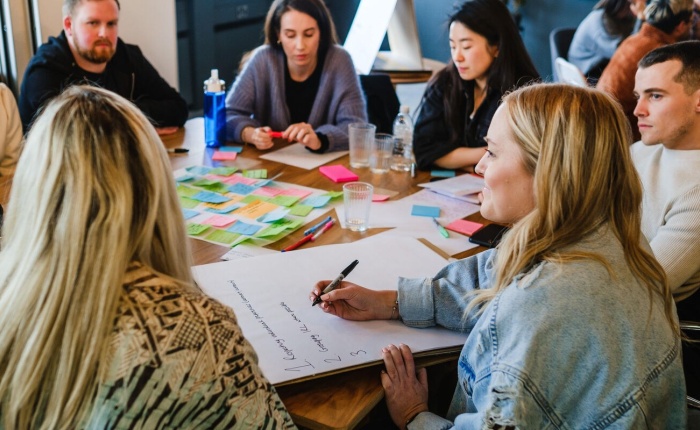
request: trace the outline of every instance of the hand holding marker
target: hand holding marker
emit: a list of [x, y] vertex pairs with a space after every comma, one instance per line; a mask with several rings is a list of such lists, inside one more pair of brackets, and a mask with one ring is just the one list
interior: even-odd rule
[[349, 274], [355, 267], [359, 262], [358, 260], [354, 260], [351, 264], [342, 271], [340, 275], [333, 280], [316, 298], [311, 305], [314, 306], [322, 301], [321, 296], [328, 293], [332, 291], [339, 286], [343, 279], [349, 275]]

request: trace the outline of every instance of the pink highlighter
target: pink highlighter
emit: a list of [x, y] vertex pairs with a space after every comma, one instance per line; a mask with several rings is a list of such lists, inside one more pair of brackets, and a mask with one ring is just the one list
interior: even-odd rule
[[268, 131], [268, 135], [272, 138], [282, 138], [283, 136], [283, 132], [275, 131]]

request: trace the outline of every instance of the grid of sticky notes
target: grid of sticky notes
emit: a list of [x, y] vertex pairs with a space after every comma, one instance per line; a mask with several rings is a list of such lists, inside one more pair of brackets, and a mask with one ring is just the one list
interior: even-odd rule
[[186, 223], [188, 233], [191, 237], [229, 246], [234, 246], [247, 240], [254, 239], [262, 244], [271, 243], [287, 235], [322, 213], [332, 200], [339, 197], [338, 193], [301, 187], [267, 179], [267, 173], [265, 169], [239, 171], [234, 167], [215, 167], [193, 166], [176, 173], [177, 191]]

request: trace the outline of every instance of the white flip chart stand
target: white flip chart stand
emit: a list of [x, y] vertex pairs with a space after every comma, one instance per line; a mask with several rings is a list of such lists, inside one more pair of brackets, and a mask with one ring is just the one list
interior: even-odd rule
[[[362, 0], [357, 11], [345, 42], [344, 47], [351, 55], [356, 69], [360, 74], [367, 74], [371, 71], [396, 72], [408, 72], [413, 73], [425, 70], [423, 63], [422, 54], [418, 34], [413, 0]], [[385, 35], [389, 38], [390, 51], [379, 51]]]

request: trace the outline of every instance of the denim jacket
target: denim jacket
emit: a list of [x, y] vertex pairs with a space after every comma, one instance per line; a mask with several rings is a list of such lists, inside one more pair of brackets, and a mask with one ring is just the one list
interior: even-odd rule
[[622, 247], [613, 233], [603, 229], [576, 246], [576, 250], [592, 252], [601, 256], [614, 268], [612, 277], [600, 262], [590, 259], [564, 263], [541, 262], [517, 278], [488, 303], [480, 317], [474, 311], [464, 318], [470, 290], [490, 287], [495, 249], [448, 265], [432, 279], [399, 279], [399, 309], [405, 325], [417, 327], [442, 326], [469, 334], [458, 363], [458, 384], [446, 420], [429, 412], [420, 413], [409, 425], [409, 429], [470, 429], [512, 426], [521, 429], [653, 429], [678, 429], [686, 426], [685, 385], [681, 362], [680, 341], [666, 322], [660, 297], [650, 298], [645, 289], [626, 264]]

